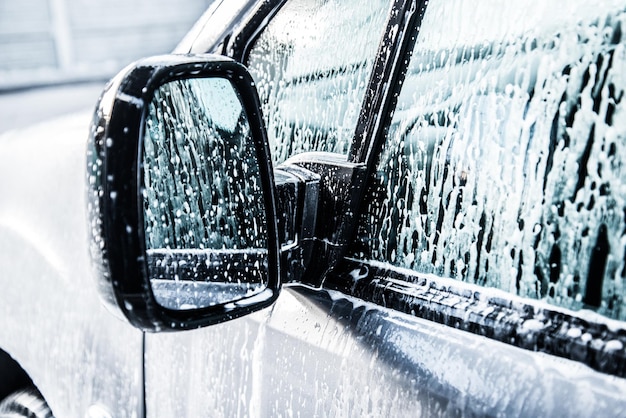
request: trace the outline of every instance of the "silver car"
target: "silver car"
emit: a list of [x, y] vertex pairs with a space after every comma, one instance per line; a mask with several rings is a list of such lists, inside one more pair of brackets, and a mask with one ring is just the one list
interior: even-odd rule
[[626, 37], [625, 0], [426, 1], [284, 0], [259, 1], [216, 1], [171, 55], [147, 58], [128, 66], [106, 86], [92, 116], [69, 117], [0, 138], [0, 397], [0, 417], [244, 417], [626, 416]]

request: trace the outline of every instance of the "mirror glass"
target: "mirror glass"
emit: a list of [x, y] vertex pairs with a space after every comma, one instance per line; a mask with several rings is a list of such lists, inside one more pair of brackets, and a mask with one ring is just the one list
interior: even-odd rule
[[268, 237], [265, 205], [257, 157], [247, 118], [240, 99], [230, 80], [219, 78], [194, 78], [168, 82], [157, 89], [149, 106], [143, 142], [143, 211], [148, 272], [156, 301], [166, 308], [178, 310], [194, 309], [237, 301], [263, 291], [268, 284]]

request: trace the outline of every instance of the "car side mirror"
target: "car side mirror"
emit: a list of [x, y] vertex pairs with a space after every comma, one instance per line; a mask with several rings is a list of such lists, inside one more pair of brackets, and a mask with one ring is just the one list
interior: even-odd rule
[[192, 56], [169, 55], [142, 60], [124, 69], [106, 88], [97, 107], [89, 143], [88, 160], [88, 208], [90, 220], [92, 258], [97, 271], [100, 291], [106, 301], [135, 326], [148, 331], [196, 328], [229, 320], [266, 307], [276, 299], [280, 290], [278, 238], [272, 166], [258, 96], [250, 75], [243, 66], [225, 57], [212, 55]]

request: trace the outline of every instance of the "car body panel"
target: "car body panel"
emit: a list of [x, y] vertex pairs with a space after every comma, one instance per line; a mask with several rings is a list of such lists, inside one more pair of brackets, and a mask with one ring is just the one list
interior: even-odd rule
[[146, 357], [147, 412], [151, 416], [455, 416], [618, 416], [626, 414], [626, 405], [623, 400], [626, 381], [594, 371], [582, 364], [522, 349], [388, 309], [331, 291], [318, 291], [298, 286], [286, 288], [274, 306], [245, 318], [205, 329], [174, 334], [151, 334], [147, 336]]
[[85, 211], [85, 186], [86, 140], [89, 127], [90, 113], [83, 113], [3, 135], [0, 139], [0, 222], [0, 278], [3, 284], [0, 307], [0, 346], [17, 360], [47, 399], [54, 414], [60, 417], [83, 416], [92, 405], [99, 404], [112, 411], [127, 411], [128, 416], [141, 416], [143, 407], [142, 390], [142, 333], [114, 316], [104, 308], [97, 293], [88, 255], [87, 226]]

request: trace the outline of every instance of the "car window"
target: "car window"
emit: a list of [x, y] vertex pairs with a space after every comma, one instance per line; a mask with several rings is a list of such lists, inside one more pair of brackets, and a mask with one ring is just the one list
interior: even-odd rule
[[591, 308], [611, 318], [626, 319], [624, 282], [626, 278], [626, 128], [623, 101], [626, 84], [626, 42], [622, 33], [626, 17], [624, 1], [584, 1], [566, 2], [537, 0], [520, 2], [485, 0], [473, 2], [431, 0], [427, 8], [367, 200], [367, 206], [359, 222], [356, 257], [500, 289], [572, 309]]
[[279, 163], [296, 154], [308, 151], [322, 151], [346, 154], [353, 136], [361, 105], [391, 5], [388, 0], [361, 2], [353, 0], [332, 0], [320, 2], [294, 0], [286, 3], [257, 39], [248, 56], [247, 66], [254, 78], [260, 95], [274, 162]]

